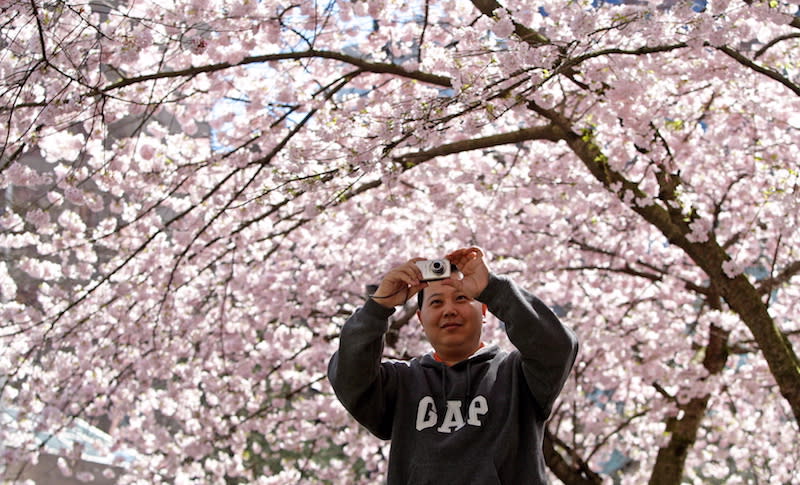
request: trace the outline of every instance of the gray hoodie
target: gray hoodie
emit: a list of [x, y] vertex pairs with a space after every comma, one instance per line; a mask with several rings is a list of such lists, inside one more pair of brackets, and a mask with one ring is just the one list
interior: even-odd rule
[[376, 437], [392, 440], [388, 469], [388, 485], [448, 485], [535, 484], [547, 483], [541, 448], [545, 422], [576, 358], [578, 343], [575, 336], [542, 301], [518, 287], [508, 278], [492, 274], [486, 288], [477, 299], [488, 305], [488, 310], [503, 322], [510, 340], [518, 350], [507, 353], [494, 346], [484, 347], [466, 360], [449, 367], [428, 354], [406, 362], [382, 361], [383, 337], [388, 327], [388, 319], [394, 311], [369, 300], [350, 317], [342, 328], [339, 348], [329, 363], [328, 376], [337, 396], [347, 410]]

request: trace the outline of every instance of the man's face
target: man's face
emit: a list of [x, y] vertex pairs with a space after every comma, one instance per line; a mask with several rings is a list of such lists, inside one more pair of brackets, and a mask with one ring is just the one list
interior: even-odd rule
[[479, 348], [485, 312], [485, 306], [478, 301], [468, 297], [451, 286], [437, 282], [432, 282], [425, 289], [423, 303], [418, 315], [428, 340], [436, 351], [445, 358], [463, 360], [473, 353]]

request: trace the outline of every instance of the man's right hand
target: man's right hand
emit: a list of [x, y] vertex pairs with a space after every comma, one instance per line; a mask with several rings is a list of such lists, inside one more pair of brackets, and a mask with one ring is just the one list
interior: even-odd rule
[[428, 283], [421, 281], [423, 274], [415, 262], [422, 261], [426, 258], [413, 258], [407, 262], [390, 270], [383, 278], [378, 288], [373, 295], [372, 299], [381, 305], [387, 308], [392, 308], [404, 304], [411, 298], [424, 288], [428, 286]]

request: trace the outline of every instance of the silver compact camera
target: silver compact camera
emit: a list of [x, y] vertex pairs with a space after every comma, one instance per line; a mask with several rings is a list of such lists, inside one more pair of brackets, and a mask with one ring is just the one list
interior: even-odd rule
[[416, 263], [422, 273], [422, 281], [434, 281], [449, 278], [451, 275], [451, 264], [449, 260], [445, 259], [437, 259], [431, 260], [417, 261]]

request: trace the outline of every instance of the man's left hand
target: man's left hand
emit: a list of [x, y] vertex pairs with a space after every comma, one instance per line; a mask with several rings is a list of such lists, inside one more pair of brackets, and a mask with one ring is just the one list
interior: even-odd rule
[[469, 297], [474, 299], [481, 294], [488, 284], [489, 278], [489, 268], [484, 258], [484, 254], [483, 250], [477, 247], [459, 249], [450, 253], [446, 257], [451, 263], [455, 264], [462, 275], [462, 279], [450, 278], [442, 282], [447, 284], [461, 291]]

